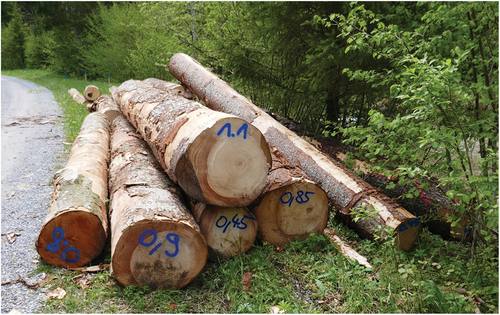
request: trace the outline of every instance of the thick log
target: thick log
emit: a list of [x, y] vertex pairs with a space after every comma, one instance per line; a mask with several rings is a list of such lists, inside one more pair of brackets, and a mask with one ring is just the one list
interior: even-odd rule
[[[309, 177], [325, 191], [340, 215], [362, 236], [372, 238], [377, 234], [382, 235], [386, 234], [381, 230], [387, 226], [396, 231], [395, 241], [397, 248], [408, 250], [412, 249], [422, 228], [420, 220], [399, 205], [393, 200], [365, 182], [344, 166], [326, 155], [279, 123], [232, 88], [192, 58], [184, 54], [176, 54], [169, 60], [169, 70], [180, 82], [194, 93], [210, 108], [235, 115], [244, 119], [259, 129], [266, 139], [270, 146], [275, 146], [294, 165], [301, 167]], [[368, 214], [358, 221], [353, 215], [364, 212]]]
[[111, 265], [113, 276], [122, 285], [134, 285], [147, 286], [153, 289], [178, 289], [186, 285], [196, 277], [205, 265], [208, 253], [206, 243], [193, 217], [184, 203], [181, 190], [166, 176], [147, 145], [123, 116], [118, 116], [112, 126], [110, 177], [109, 178], [110, 196], [111, 246], [112, 258]]
[[191, 199], [190, 206], [191, 211], [196, 221], [199, 225], [202, 233], [207, 243], [209, 254], [208, 258], [212, 261], [223, 260], [246, 252], [251, 249], [255, 241], [257, 233], [257, 220], [247, 208], [224, 207], [204, 204]]
[[70, 88], [68, 91], [68, 94], [70, 94], [76, 103], [81, 104], [85, 104], [85, 105], [89, 103], [85, 98], [79, 91], [74, 88]]
[[178, 184], [191, 198], [204, 203], [228, 207], [246, 207], [260, 194], [264, 186], [271, 163], [269, 147], [259, 130], [244, 120], [236, 116], [218, 112], [209, 109], [199, 103], [177, 96], [176, 92], [162, 91], [142, 82], [130, 80], [122, 84], [116, 92], [116, 100], [124, 115], [139, 132], [149, 145], [158, 160], [171, 179]]
[[84, 95], [85, 99], [92, 102], [96, 100], [100, 96], [100, 92], [97, 86], [91, 85], [87, 85], [84, 91], [83, 97]]
[[328, 198], [325, 192], [311, 180], [299, 167], [291, 165], [279, 151], [274, 146], [271, 150], [272, 158], [272, 167], [267, 180], [266, 186], [262, 193], [249, 207], [259, 222], [259, 231], [257, 236], [260, 241], [275, 245], [281, 245], [297, 239], [304, 239], [312, 233], [320, 234], [326, 226], [329, 212], [328, 205]]
[[145, 83], [149, 84], [154, 87], [161, 90], [168, 91], [172, 91], [178, 95], [185, 98], [189, 99], [193, 99], [193, 95], [190, 90], [179, 84], [174, 83], [155, 78], [149, 78], [142, 81]]
[[74, 141], [65, 167], [56, 173], [53, 180], [54, 190], [49, 211], [36, 242], [36, 248], [39, 254], [48, 264], [68, 268], [80, 267], [89, 263], [101, 253], [107, 239], [108, 229], [106, 202], [108, 196], [107, 181], [107, 167], [109, 159], [109, 140], [110, 134], [108, 118], [100, 113], [91, 113], [84, 119], [79, 134]]
[[121, 112], [118, 106], [112, 97], [109, 95], [103, 94], [92, 103], [89, 103], [87, 106], [88, 112], [92, 112], [96, 111], [101, 113], [108, 117], [111, 125], [117, 116], [121, 115]]

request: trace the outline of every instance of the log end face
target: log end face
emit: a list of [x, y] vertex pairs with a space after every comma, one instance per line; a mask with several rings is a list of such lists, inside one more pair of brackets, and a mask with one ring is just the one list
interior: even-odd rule
[[419, 235], [422, 231], [423, 225], [420, 219], [415, 217], [404, 220], [396, 229], [395, 245], [397, 249], [406, 251], [410, 251], [414, 247]]
[[36, 242], [36, 249], [40, 256], [50, 265], [67, 268], [72, 268], [81, 267], [89, 263], [100, 254], [105, 244], [107, 238], [107, 234], [100, 219], [95, 215], [85, 210], [71, 210], [57, 216], [44, 224]]
[[147, 286], [153, 289], [179, 289], [191, 282], [201, 271], [206, 262], [208, 254], [207, 246], [199, 231], [182, 223], [170, 221], [154, 221], [148, 220], [132, 226], [124, 231], [117, 243], [112, 260], [112, 266], [115, 278], [121, 285], [136, 285]]

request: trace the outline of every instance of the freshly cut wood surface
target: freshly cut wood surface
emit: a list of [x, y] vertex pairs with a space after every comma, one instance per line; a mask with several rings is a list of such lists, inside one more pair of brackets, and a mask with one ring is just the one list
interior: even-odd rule
[[[279, 123], [232, 88], [192, 58], [184, 54], [179, 53], [174, 55], [169, 62], [169, 70], [180, 82], [194, 93], [209, 107], [215, 110], [235, 115], [244, 119], [256, 127], [261, 131], [269, 145], [278, 148], [283, 155], [294, 165], [298, 166], [327, 193], [330, 200], [340, 215], [345, 217], [347, 222], [362, 236], [372, 238], [379, 232], [379, 227], [387, 226], [397, 231], [395, 243], [397, 247], [404, 250], [412, 249], [422, 228], [420, 220], [399, 205], [393, 200], [365, 182], [344, 166], [326, 155]], [[372, 209], [375, 214], [358, 221], [352, 220], [355, 213], [365, 212]]]
[[146, 285], [153, 289], [180, 289], [194, 279], [205, 265], [208, 253], [207, 246], [198, 226], [185, 204], [179, 187], [170, 180], [157, 162], [147, 145], [123, 116], [117, 116], [112, 127], [110, 177], [109, 181], [110, 191], [111, 245], [112, 257], [111, 266], [113, 275], [121, 285]]
[[87, 104], [89, 103], [86, 99], [79, 91], [74, 88], [70, 88], [68, 91], [68, 94], [70, 94], [76, 103], [81, 104]]
[[75, 139], [65, 167], [56, 173], [53, 180], [54, 190], [49, 211], [36, 242], [36, 248], [39, 254], [48, 264], [68, 268], [80, 267], [89, 263], [100, 254], [105, 244], [108, 233], [107, 211], [105, 203], [108, 197], [107, 180], [107, 167], [109, 159], [109, 142], [110, 134], [108, 118], [100, 113], [91, 113], [84, 119], [79, 134]]
[[325, 192], [311, 180], [307, 176], [299, 167], [292, 166], [276, 148], [271, 148], [273, 163], [268, 177], [266, 186], [261, 195], [250, 207], [259, 224], [258, 237], [260, 241], [269, 243], [273, 245], [281, 245], [297, 239], [303, 239], [313, 233], [320, 234], [326, 226], [329, 212], [328, 205], [328, 198]]
[[84, 96], [86, 100], [91, 101], [91, 102], [96, 100], [101, 95], [99, 90], [97, 86], [92, 85], [88, 85], [85, 89], [83, 96]]
[[257, 219], [245, 208], [233, 208], [209, 205], [191, 200], [190, 207], [195, 219], [199, 225], [202, 233], [207, 243], [209, 254], [208, 258], [213, 261], [226, 259], [246, 252], [252, 248], [257, 234]]
[[144, 82], [130, 80], [122, 84], [116, 92], [115, 98], [123, 113], [148, 143], [157, 159], [173, 181], [180, 185], [189, 196], [200, 202], [227, 207], [245, 207], [255, 199], [263, 189], [271, 163], [271, 159], [267, 143], [258, 129], [239, 117], [211, 110], [196, 102], [178, 96], [176, 92], [159, 90]]
[[91, 112], [97, 111], [107, 116], [112, 125], [114, 119], [121, 114], [121, 112], [118, 106], [114, 100], [110, 95], [105, 94], [97, 98], [94, 102], [87, 105], [87, 109]]

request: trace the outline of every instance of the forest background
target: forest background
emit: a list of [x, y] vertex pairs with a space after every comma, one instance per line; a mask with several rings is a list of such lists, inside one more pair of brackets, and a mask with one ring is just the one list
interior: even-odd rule
[[[389, 175], [399, 173], [401, 185], [405, 179], [435, 178], [456, 206], [458, 212], [472, 217], [473, 239], [470, 245], [471, 256], [486, 255], [489, 269], [498, 266], [498, 2], [200, 2], [1, 2], [1, 69], [43, 69], [73, 78], [86, 76], [89, 80], [112, 80], [116, 82], [153, 77], [175, 82], [167, 67], [169, 58], [178, 51], [191, 55], [260, 107], [294, 120], [312, 135], [322, 134], [335, 137], [357, 148], [358, 156], [373, 163], [374, 169]], [[415, 187], [405, 198], [417, 197], [420, 191]], [[460, 216], [451, 216], [452, 225], [459, 224]], [[425, 183], [421, 182], [420, 189], [426, 189]], [[498, 294], [498, 289], [488, 294]]]

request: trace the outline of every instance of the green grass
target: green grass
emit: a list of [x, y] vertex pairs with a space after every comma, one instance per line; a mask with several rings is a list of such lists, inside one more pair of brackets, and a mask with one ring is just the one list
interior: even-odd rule
[[[294, 241], [280, 248], [266, 244], [256, 245], [248, 252], [224, 261], [207, 263], [204, 269], [190, 284], [179, 290], [152, 290], [138, 286], [123, 287], [117, 284], [108, 271], [84, 274], [90, 286], [83, 288], [76, 281], [83, 273], [50, 266], [41, 261], [37, 270], [55, 277], [40, 290], [53, 290], [60, 287], [68, 293], [63, 300], [47, 300], [40, 312], [47, 313], [269, 313], [271, 305], [289, 313], [474, 313], [477, 307], [482, 313], [498, 313], [498, 248], [479, 248], [477, 257], [470, 257], [470, 243], [445, 241], [424, 229], [416, 247], [410, 253], [393, 249], [393, 240], [375, 242], [363, 239], [336, 219], [332, 213], [327, 225], [335, 230], [346, 243], [350, 244], [373, 265], [373, 269], [367, 269], [345, 258], [325, 236], [312, 236], [303, 241]], [[67, 92], [72, 86], [82, 92], [87, 84], [95, 84], [106, 94], [109, 83], [69, 79], [65, 81], [63, 76], [40, 71], [26, 70], [2, 72], [7, 75], [15, 76], [35, 82], [51, 90], [64, 111], [65, 132], [69, 142], [76, 136], [83, 118], [88, 114], [85, 107], [74, 102]], [[108, 248], [93, 264], [110, 263], [110, 252]], [[242, 276], [251, 271], [250, 288], [243, 291]]]

